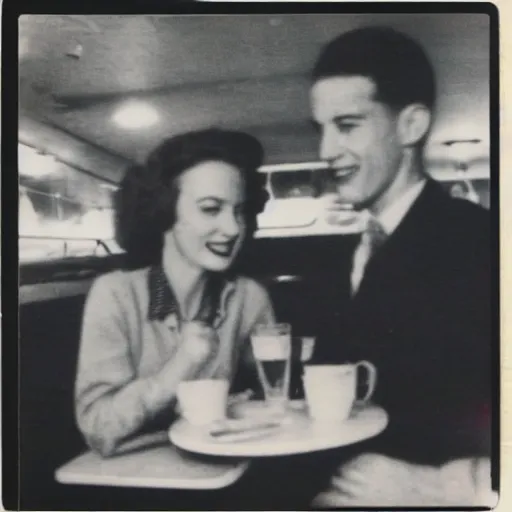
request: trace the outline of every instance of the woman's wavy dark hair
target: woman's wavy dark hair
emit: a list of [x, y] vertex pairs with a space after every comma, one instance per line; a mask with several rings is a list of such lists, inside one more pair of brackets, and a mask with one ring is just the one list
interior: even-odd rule
[[264, 151], [259, 141], [246, 133], [211, 128], [182, 134], [166, 139], [151, 152], [144, 165], [134, 165], [128, 168], [119, 188], [114, 197], [116, 241], [125, 250], [129, 266], [138, 267], [154, 264], [160, 260], [163, 248], [163, 235], [174, 225], [176, 214], [176, 206], [179, 193], [178, 178], [189, 168], [206, 161], [218, 161], [225, 162], [239, 169], [244, 179], [246, 196], [245, 215], [247, 227], [247, 238], [252, 236], [257, 227], [256, 218], [263, 209], [268, 198], [268, 194], [264, 188], [265, 176], [257, 170], [263, 161]]

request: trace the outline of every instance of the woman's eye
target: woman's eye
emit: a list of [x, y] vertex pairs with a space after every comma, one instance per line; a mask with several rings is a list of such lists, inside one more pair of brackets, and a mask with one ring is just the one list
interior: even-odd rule
[[201, 211], [206, 214], [209, 215], [213, 216], [218, 214], [220, 211], [220, 207], [216, 206], [203, 206], [202, 208], [201, 206]]

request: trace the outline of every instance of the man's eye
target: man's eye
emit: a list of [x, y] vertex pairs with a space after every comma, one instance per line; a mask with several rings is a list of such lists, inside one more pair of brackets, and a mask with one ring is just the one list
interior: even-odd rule
[[336, 126], [339, 132], [345, 133], [349, 133], [350, 132], [358, 126], [358, 125], [350, 123], [337, 123]]

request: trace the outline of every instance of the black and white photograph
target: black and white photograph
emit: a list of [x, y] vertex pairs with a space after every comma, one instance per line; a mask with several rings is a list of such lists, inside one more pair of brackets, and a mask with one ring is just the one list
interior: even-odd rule
[[167, 13], [67, 14], [21, 13], [17, 19], [18, 65], [17, 143], [19, 290], [19, 485], [16, 510], [368, 510], [448, 508], [491, 510], [499, 502], [499, 362], [498, 157], [498, 9], [488, 2], [417, 11], [382, 2], [382, 8], [287, 8], [281, 4], [254, 9], [169, 9]]

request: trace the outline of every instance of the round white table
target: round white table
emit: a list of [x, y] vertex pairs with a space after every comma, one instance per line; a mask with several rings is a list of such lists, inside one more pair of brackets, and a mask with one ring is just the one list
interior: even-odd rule
[[[343, 422], [317, 422], [310, 419], [304, 401], [293, 401], [287, 419], [283, 424], [264, 437], [234, 442], [220, 441], [211, 436], [207, 428], [191, 425], [185, 420], [179, 420], [169, 429], [169, 436], [173, 444], [185, 450], [208, 455], [235, 457], [260, 457], [289, 455], [312, 452], [335, 448], [356, 443], [375, 436], [386, 428], [388, 421], [387, 413], [381, 407], [371, 406], [354, 410], [351, 416]], [[242, 405], [238, 417], [261, 417], [264, 413], [264, 402], [252, 401]]]

